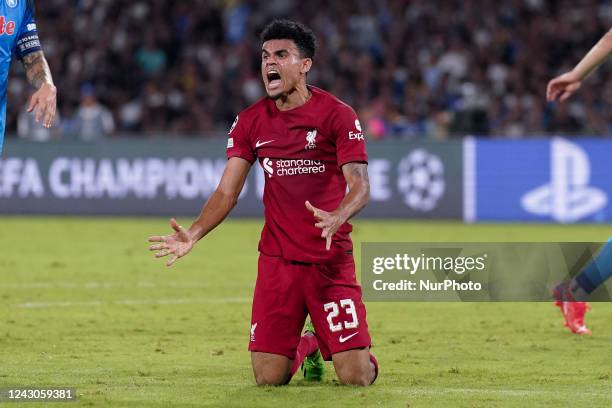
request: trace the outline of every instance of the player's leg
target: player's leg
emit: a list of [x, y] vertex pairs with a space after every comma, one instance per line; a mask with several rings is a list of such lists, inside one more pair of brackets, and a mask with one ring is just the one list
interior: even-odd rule
[[311, 322], [308, 322], [305, 327], [305, 331], [302, 336], [298, 345], [295, 358], [293, 361], [290, 373], [292, 377], [301, 367], [305, 379], [311, 381], [318, 381], [322, 380], [324, 371], [324, 363], [320, 351], [314, 328]]
[[369, 350], [371, 343], [366, 317], [366, 310], [361, 298], [361, 288], [356, 280], [354, 262], [331, 265], [317, 265], [313, 271], [305, 277], [305, 297], [322, 355], [327, 360], [332, 359], [338, 378], [343, 384], [370, 385], [376, 378], [378, 369], [376, 360], [371, 354]]
[[289, 358], [283, 355], [260, 352], [251, 352], [251, 359], [254, 376], [257, 385], [284, 385], [288, 383], [291, 378], [290, 370], [292, 362]]
[[584, 319], [586, 312], [591, 309], [585, 301], [594, 290], [612, 276], [612, 237], [606, 242], [593, 261], [586, 266], [579, 274], [568, 282], [564, 282], [557, 286], [553, 294], [556, 300], [556, 305], [560, 308], [565, 320], [565, 324], [573, 333], [580, 334], [589, 334], [592, 332], [586, 327]]
[[306, 316], [306, 308], [302, 293], [301, 285], [298, 279], [298, 269], [281, 258], [260, 255], [258, 265], [258, 274], [253, 301], [250, 338], [249, 347], [255, 379], [258, 385], [282, 385], [288, 383], [291, 378], [291, 368]]
[[370, 352], [368, 347], [363, 349], [354, 349], [336, 353], [332, 355], [333, 364], [337, 375], [341, 383], [355, 385], [367, 386], [373, 383], [377, 377], [378, 365], [376, 359]]
[[600, 250], [594, 259], [574, 278], [570, 282], [568, 287], [574, 299], [579, 300], [586, 300], [591, 293], [608, 279], [612, 276], [612, 236], [605, 245]]

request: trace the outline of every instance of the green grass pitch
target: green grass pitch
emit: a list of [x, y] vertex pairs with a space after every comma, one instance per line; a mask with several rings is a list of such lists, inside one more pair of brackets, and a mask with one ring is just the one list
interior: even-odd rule
[[[247, 347], [252, 292], [255, 279], [260, 220], [229, 220], [201, 242], [192, 253], [168, 270], [147, 251], [146, 236], [169, 231], [165, 218], [36, 218], [2, 217], [0, 272], [0, 386], [76, 387], [78, 401], [65, 406], [124, 407], [294, 407], [511, 407], [612, 406], [612, 304], [596, 303], [587, 320], [595, 335], [579, 338], [563, 328], [560, 312], [549, 303], [368, 303], [368, 318], [373, 339], [373, 351], [380, 361], [381, 374], [372, 388], [339, 387], [329, 364], [325, 382], [312, 385], [295, 378], [288, 387], [254, 387]], [[602, 241], [612, 234], [612, 226], [466, 225], [458, 223], [357, 220], [353, 241]], [[43, 407], [41, 403], [10, 404], [5, 406]]]

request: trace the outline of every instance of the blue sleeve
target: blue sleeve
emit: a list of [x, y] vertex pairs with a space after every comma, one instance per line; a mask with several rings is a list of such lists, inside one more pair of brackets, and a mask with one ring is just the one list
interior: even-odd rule
[[14, 52], [15, 56], [19, 59], [21, 59], [30, 53], [42, 50], [40, 41], [38, 35], [35, 17], [34, 5], [32, 0], [28, 0], [24, 12], [24, 16], [16, 38], [16, 42]]

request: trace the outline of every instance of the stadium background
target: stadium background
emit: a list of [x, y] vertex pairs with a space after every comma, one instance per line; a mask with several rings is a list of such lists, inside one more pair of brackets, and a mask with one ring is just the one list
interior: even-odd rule
[[[321, 45], [309, 82], [329, 90], [355, 107], [366, 129], [373, 197], [366, 213], [355, 219], [354, 242], [383, 241], [477, 242], [604, 241], [610, 235], [612, 184], [610, 122], [610, 68], [603, 66], [566, 105], [546, 105], [544, 91], [548, 79], [572, 67], [612, 23], [612, 5], [605, 1], [246, 1], [180, 1], [50, 0], [37, 2], [39, 31], [59, 91], [60, 125], [50, 132], [36, 127], [22, 109], [31, 92], [17, 63], [9, 84], [7, 127], [9, 132], [0, 166], [0, 248], [0, 386], [76, 386], [80, 405], [93, 406], [421, 406], [609, 406], [612, 386], [609, 353], [612, 311], [608, 304], [596, 304], [587, 321], [596, 334], [591, 338], [576, 338], [563, 328], [560, 313], [548, 303], [367, 303], [375, 350], [384, 370], [376, 386], [366, 390], [336, 387], [331, 373], [322, 385], [308, 385], [299, 379], [283, 389], [261, 390], [253, 387], [246, 344], [258, 235], [261, 228], [260, 169], [253, 170], [236, 212], [256, 219], [230, 219], [169, 272], [150, 258], [145, 237], [166, 231], [167, 219], [142, 215], [181, 215], [187, 225], [214, 187], [224, 163], [225, 138], [236, 113], [261, 96], [258, 31], [273, 17], [291, 17], [312, 25]], [[507, 221], [502, 224], [470, 224], [475, 221]], [[83, 217], [54, 217], [47, 214], [87, 215]], [[532, 193], [546, 192], [539, 202]]]
[[[272, 17], [296, 18], [309, 24], [318, 36], [320, 47], [309, 82], [328, 90], [356, 108], [371, 140], [382, 138], [441, 138], [470, 134], [521, 137], [553, 133], [570, 134], [609, 135], [612, 87], [607, 66], [591, 77], [571, 103], [553, 108], [545, 103], [544, 90], [549, 78], [572, 67], [611, 25], [612, 7], [607, 1], [502, 0], [498, 1], [404, 1], [400, 0], [312, 1], [275, 0], [270, 2], [191, 0], [176, 2], [160, 0], [136, 1], [53, 0], [37, 2], [37, 15], [43, 45], [60, 92], [61, 136], [79, 138], [74, 123], [83, 95], [94, 92], [101, 103], [112, 112], [116, 128], [113, 134], [131, 133], [139, 137], [157, 133], [190, 135], [197, 138], [223, 136], [238, 111], [262, 96], [259, 69], [260, 53], [259, 32]], [[9, 94], [8, 130], [17, 131], [18, 116], [30, 93], [24, 78], [12, 78]]]
[[[606, 204], [612, 191], [606, 157], [612, 152], [609, 68], [605, 66], [588, 79], [579, 93], [566, 104], [546, 104], [544, 96], [545, 85], [551, 77], [572, 67], [606, 30], [612, 17], [608, 2], [586, 1], [575, 3], [533, 0], [489, 2], [374, 1], [336, 2], [142, 1], [49, 1], [37, 6], [41, 35], [59, 90], [60, 124], [50, 131], [37, 126], [23, 108], [30, 91], [19, 72], [10, 82], [8, 130], [20, 134], [23, 144], [9, 138], [1, 172], [0, 204], [6, 213], [123, 214], [140, 215], [195, 214], [216, 185], [223, 169], [223, 141], [236, 114], [263, 95], [259, 72], [261, 27], [273, 17], [297, 18], [313, 26], [321, 45], [308, 81], [332, 92], [356, 108], [365, 129], [371, 152], [372, 201], [363, 216], [479, 220], [611, 222], [612, 208]], [[262, 170], [256, 165], [235, 215], [261, 215]], [[546, 198], [530, 203], [530, 191], [555, 185]], [[50, 141], [52, 145], [29, 145], [34, 141]], [[580, 208], [583, 191], [590, 203]], [[571, 143], [551, 136], [577, 138]]]

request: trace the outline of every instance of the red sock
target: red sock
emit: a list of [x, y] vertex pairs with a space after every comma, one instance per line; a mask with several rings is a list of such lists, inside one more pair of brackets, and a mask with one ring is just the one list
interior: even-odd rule
[[291, 376], [293, 376], [298, 370], [307, 356], [311, 355], [313, 353], [319, 348], [318, 343], [316, 338], [311, 332], [304, 334], [301, 338], [297, 348], [296, 355], [291, 368]]
[[375, 374], [371, 384], [374, 383], [378, 375], [378, 363], [376, 358], [370, 352], [370, 361], [374, 366], [375, 370]]

